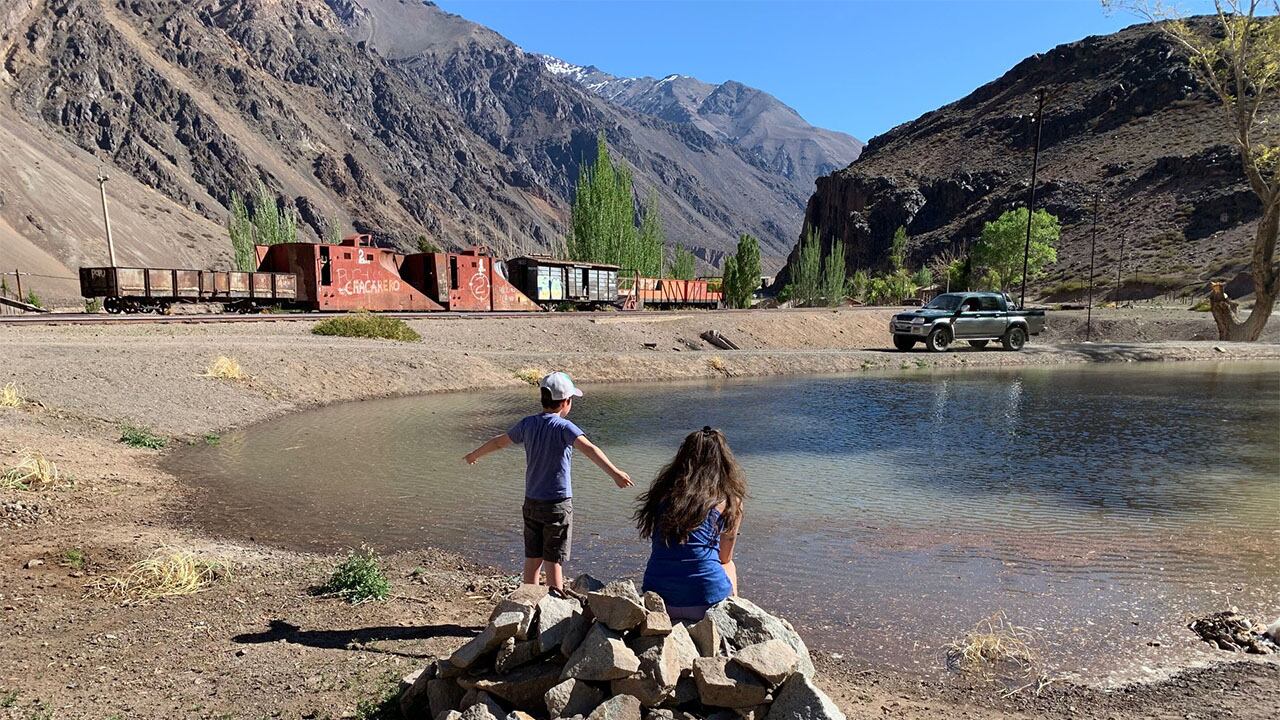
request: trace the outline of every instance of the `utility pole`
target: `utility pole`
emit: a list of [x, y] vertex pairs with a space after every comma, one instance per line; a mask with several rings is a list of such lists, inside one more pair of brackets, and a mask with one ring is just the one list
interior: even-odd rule
[[1091, 316], [1093, 295], [1094, 279], [1094, 263], [1096, 243], [1097, 225], [1098, 221], [1100, 198], [1100, 191], [1095, 190], [1094, 194], [1093, 223], [1091, 242], [1087, 313], [1086, 342], [1091, 341]]
[[114, 267], [116, 266], [113, 241], [105, 190], [105, 185], [109, 178], [105, 175], [100, 167], [98, 171], [97, 180], [100, 187], [100, 194], [102, 207], [109, 259], [109, 266]]
[[1119, 307], [1122, 284], [1123, 265], [1125, 254], [1125, 242], [1127, 238], [1127, 232], [1122, 236], [1119, 259], [1117, 270], [1117, 285], [1115, 293], [1115, 300], [1118, 308]]
[[1028, 209], [1028, 216], [1026, 238], [1024, 249], [1024, 260], [1019, 307], [1025, 308], [1025, 299], [1027, 280], [1029, 248], [1035, 204], [1038, 163], [1038, 157], [1041, 141], [1041, 132], [1044, 124], [1043, 115], [1046, 95], [1044, 90], [1038, 90], [1037, 95], [1037, 109], [1033, 118], [1036, 129], [1035, 141], [1033, 153], [1033, 164]]

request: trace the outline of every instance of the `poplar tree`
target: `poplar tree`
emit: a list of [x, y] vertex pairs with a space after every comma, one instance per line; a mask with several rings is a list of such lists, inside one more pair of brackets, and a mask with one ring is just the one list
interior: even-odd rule
[[694, 279], [696, 272], [696, 259], [692, 252], [685, 248], [680, 246], [675, 246], [668, 271], [668, 276], [675, 279], [690, 280]]
[[570, 233], [565, 244], [570, 258], [579, 261], [615, 264], [626, 270], [634, 270], [645, 276], [656, 277], [662, 268], [664, 234], [662, 228], [656, 193], [651, 194], [643, 215], [644, 227], [637, 229], [632, 177], [624, 163], [613, 163], [603, 131], [598, 136], [595, 161], [589, 164], [584, 162], [580, 168], [572, 211]]
[[816, 228], [807, 227], [803, 233], [797, 258], [790, 266], [791, 283], [788, 285], [789, 295], [798, 305], [814, 305], [821, 296], [822, 291], [820, 234]]
[[742, 234], [739, 238], [735, 253], [728, 256], [724, 262], [723, 279], [724, 303], [733, 308], [743, 308], [750, 307], [754, 292], [760, 284], [761, 268], [759, 242], [750, 234]]
[[826, 258], [823, 271], [821, 293], [826, 302], [827, 306], [832, 307], [839, 305], [843, 298], [846, 279], [846, 264], [843, 241], [833, 241], [832, 246]]

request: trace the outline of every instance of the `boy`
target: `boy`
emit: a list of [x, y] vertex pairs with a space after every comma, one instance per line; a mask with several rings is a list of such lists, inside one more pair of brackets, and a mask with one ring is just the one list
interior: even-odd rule
[[543, 413], [523, 418], [505, 433], [491, 439], [464, 457], [467, 464], [473, 464], [485, 455], [515, 443], [524, 445], [526, 454], [526, 498], [523, 504], [525, 561], [523, 571], [523, 583], [538, 584], [540, 569], [545, 566], [548, 587], [563, 595], [563, 564], [570, 559], [572, 532], [572, 510], [571, 461], [575, 447], [611, 477], [619, 488], [629, 487], [633, 484], [628, 474], [617, 468], [604, 453], [587, 439], [580, 428], [566, 419], [575, 398], [583, 395], [565, 372], [554, 372], [542, 378], [539, 384]]

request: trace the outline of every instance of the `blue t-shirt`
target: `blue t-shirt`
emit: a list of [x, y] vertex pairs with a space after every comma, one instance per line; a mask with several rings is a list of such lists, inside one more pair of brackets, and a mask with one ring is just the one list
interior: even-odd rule
[[571, 461], [576, 439], [585, 433], [573, 423], [555, 413], [543, 413], [523, 418], [506, 433], [513, 443], [524, 445], [526, 454], [526, 498], [544, 501], [560, 501], [572, 497], [571, 476]]

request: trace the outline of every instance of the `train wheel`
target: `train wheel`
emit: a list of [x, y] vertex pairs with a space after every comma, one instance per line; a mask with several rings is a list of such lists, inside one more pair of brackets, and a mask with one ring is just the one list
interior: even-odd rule
[[120, 314], [123, 310], [120, 299], [116, 297], [108, 297], [104, 299], [103, 306], [104, 310], [109, 314]]

